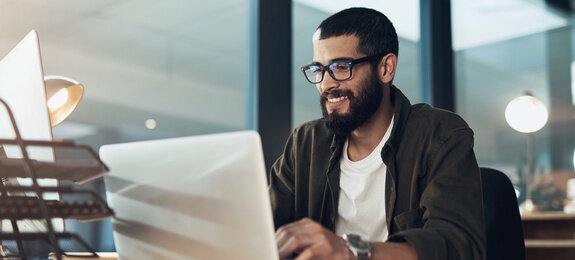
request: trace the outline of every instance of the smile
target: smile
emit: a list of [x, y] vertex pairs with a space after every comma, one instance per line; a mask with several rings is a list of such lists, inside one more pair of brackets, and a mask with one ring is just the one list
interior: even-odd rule
[[328, 98], [327, 101], [331, 103], [334, 103], [342, 101], [348, 98], [346, 97], [348, 96], [339, 96], [341, 97], [333, 98]]

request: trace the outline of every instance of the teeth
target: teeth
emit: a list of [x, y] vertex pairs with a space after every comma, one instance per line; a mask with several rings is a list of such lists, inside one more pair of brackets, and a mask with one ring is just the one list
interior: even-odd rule
[[345, 96], [339, 96], [341, 97], [334, 98], [330, 98], [326, 99], [329, 100], [327, 101], [333, 103], [337, 102], [342, 101], [345, 99], [347, 99], [347, 97]]

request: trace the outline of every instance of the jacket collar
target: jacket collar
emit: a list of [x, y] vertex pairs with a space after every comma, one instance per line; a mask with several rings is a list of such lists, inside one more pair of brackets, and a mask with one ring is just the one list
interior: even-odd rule
[[387, 142], [391, 149], [396, 150], [400, 143], [402, 135], [403, 135], [405, 126], [406, 126], [408, 117], [411, 110], [411, 104], [407, 97], [397, 88], [392, 84], [390, 94], [391, 92], [391, 101], [393, 105], [394, 109], [394, 126], [390, 135], [390, 139]]

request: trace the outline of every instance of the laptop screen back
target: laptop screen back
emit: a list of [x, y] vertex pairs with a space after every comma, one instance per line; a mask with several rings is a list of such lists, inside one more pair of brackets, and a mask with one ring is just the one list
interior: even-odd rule
[[[13, 113], [18, 127], [23, 138], [31, 140], [51, 140], [52, 136], [44, 86], [43, 71], [41, 60], [38, 38], [36, 31], [31, 31], [4, 57], [0, 61], [0, 98], [4, 100], [10, 107]], [[15, 139], [14, 130], [9, 119], [4, 106], [0, 106], [1, 115], [0, 126], [0, 138], [9, 139]], [[50, 161], [53, 160], [53, 151], [50, 149], [43, 149], [36, 147], [28, 152], [33, 159]], [[19, 158], [20, 151], [14, 147], [6, 147], [6, 153], [9, 158]]]
[[[30, 140], [52, 140], [52, 136], [44, 86], [44, 77], [37, 32], [33, 30], [28, 33], [13, 49], [0, 60], [0, 98], [8, 104], [14, 115], [17, 126], [23, 139]], [[5, 107], [0, 104], [0, 139], [16, 139], [14, 130]], [[49, 162], [54, 161], [54, 152], [52, 148], [44, 147], [29, 147], [27, 151], [30, 158], [36, 160]], [[19, 220], [19, 229], [23, 232], [46, 230], [44, 221]], [[9, 158], [23, 158], [20, 148], [13, 145], [4, 145], [5, 156]], [[37, 182], [43, 186], [55, 186], [58, 181], [50, 179], [41, 179]], [[22, 185], [28, 186], [33, 183], [29, 177], [10, 181]], [[64, 230], [64, 220], [53, 220], [54, 229], [58, 231]], [[12, 228], [8, 221], [4, 219], [2, 229], [7, 232], [11, 232]], [[59, 199], [58, 194], [48, 193], [43, 195], [45, 199]]]
[[277, 253], [264, 164], [259, 135], [252, 131], [237, 132], [109, 145], [100, 148], [100, 157], [111, 169], [105, 180], [108, 204], [117, 212], [113, 222], [116, 249], [121, 259], [277, 259]]

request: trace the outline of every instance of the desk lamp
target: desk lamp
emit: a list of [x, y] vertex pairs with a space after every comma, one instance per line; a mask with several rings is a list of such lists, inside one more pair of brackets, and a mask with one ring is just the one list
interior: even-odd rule
[[519, 132], [527, 134], [527, 173], [525, 177], [525, 191], [526, 193], [523, 211], [521, 212], [529, 213], [534, 210], [534, 205], [531, 198], [531, 192], [532, 178], [534, 174], [534, 151], [533, 147], [534, 139], [534, 133], [544, 127], [548, 119], [548, 112], [546, 106], [529, 92], [525, 92], [525, 94], [510, 101], [505, 110], [505, 118], [510, 127]]
[[50, 119], [50, 123], [52, 128], [60, 123], [72, 113], [80, 101], [83, 93], [83, 85], [72, 79], [60, 76], [45, 76], [44, 80], [45, 80], [46, 93], [48, 109]]

